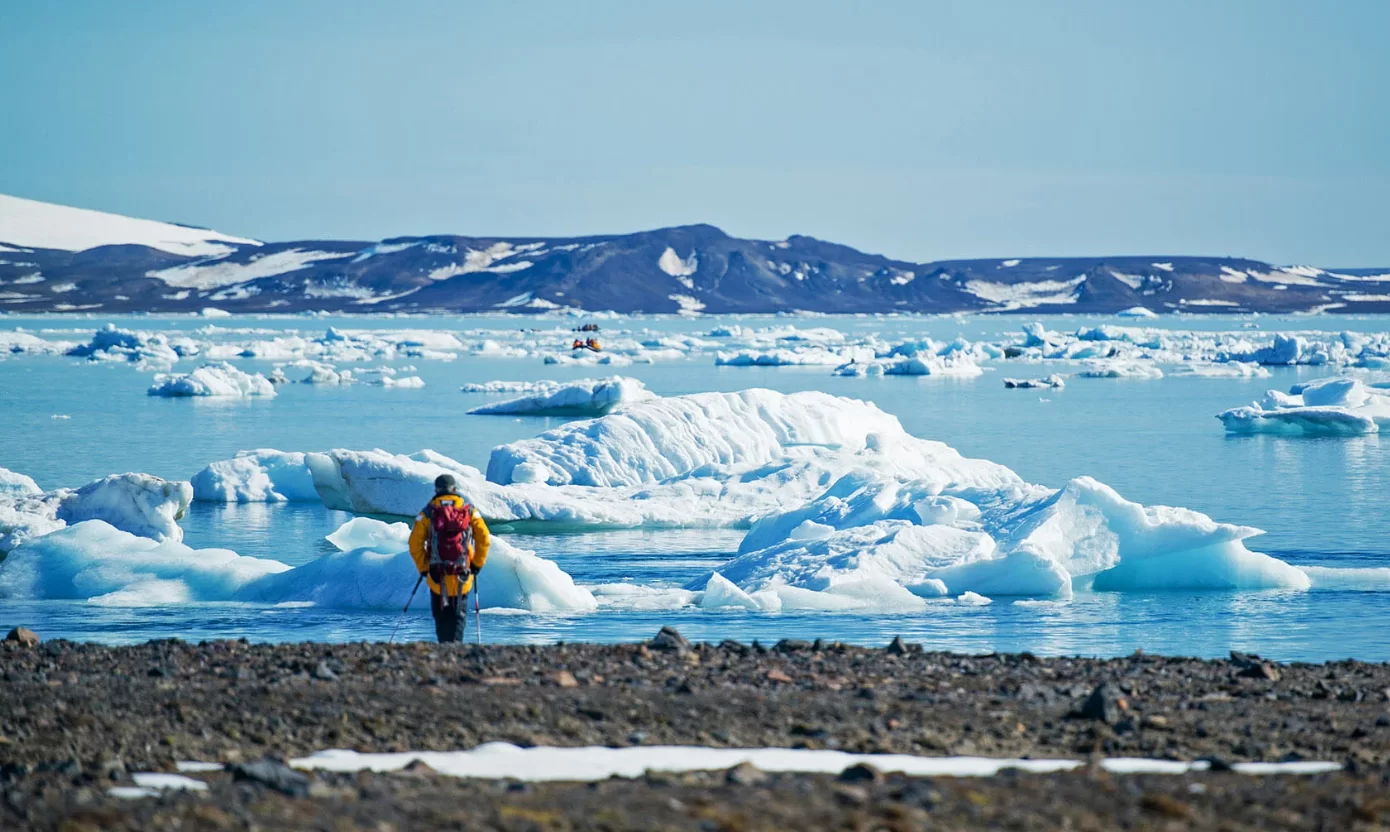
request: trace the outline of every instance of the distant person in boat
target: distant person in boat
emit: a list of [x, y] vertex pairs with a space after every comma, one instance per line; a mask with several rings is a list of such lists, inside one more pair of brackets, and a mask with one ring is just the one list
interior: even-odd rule
[[458, 484], [453, 476], [445, 474], [435, 479], [435, 495], [417, 516], [409, 541], [409, 549], [419, 571], [428, 583], [431, 594], [431, 606], [438, 642], [461, 642], [466, 623], [466, 597], [474, 590], [476, 576], [486, 563], [490, 542], [490, 533], [484, 521], [475, 510], [458, 492]]

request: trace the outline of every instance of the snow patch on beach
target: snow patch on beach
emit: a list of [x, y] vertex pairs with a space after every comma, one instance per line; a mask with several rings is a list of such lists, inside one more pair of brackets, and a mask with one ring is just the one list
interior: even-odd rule
[[[466, 751], [413, 751], [389, 753], [371, 753], [334, 749], [289, 761], [295, 768], [336, 772], [399, 771], [417, 760], [442, 775], [482, 779], [509, 779], [533, 782], [597, 782], [615, 777], [638, 778], [649, 772], [723, 771], [747, 763], [762, 771], [837, 774], [852, 766], [866, 764], [878, 771], [924, 777], [988, 777], [1007, 769], [1038, 773], [1069, 771], [1086, 766], [1082, 760], [923, 756], [896, 754], [859, 754], [823, 749], [757, 748], [718, 748], [698, 746], [560, 747], [539, 746], [523, 748], [504, 742], [490, 742]], [[1131, 758], [1099, 759], [1100, 768], [1115, 773], [1179, 774], [1209, 769], [1209, 762]], [[1341, 770], [1343, 763], [1302, 761], [1289, 763], [1234, 763], [1234, 771], [1248, 774], [1321, 774]]]

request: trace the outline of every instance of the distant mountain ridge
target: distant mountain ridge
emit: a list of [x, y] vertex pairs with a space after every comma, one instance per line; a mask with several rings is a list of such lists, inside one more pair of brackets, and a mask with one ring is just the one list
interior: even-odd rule
[[541, 312], [565, 308], [632, 313], [760, 313], [781, 311], [950, 313], [954, 312], [1113, 313], [1140, 305], [1155, 312], [1390, 312], [1390, 268], [1331, 270], [1305, 266], [1287, 267], [1249, 259], [1178, 256], [976, 259], [912, 263], [800, 235], [776, 242], [736, 238], [711, 225], [691, 225], [627, 234], [565, 238], [438, 235], [370, 241], [305, 241], [266, 243], [200, 229], [0, 196], [0, 310], [14, 312], [64, 311], [175, 312], [215, 307], [234, 312]]

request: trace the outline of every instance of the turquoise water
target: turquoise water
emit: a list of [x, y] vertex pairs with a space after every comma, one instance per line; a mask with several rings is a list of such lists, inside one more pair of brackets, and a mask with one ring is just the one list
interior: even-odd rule
[[[0, 360], [0, 465], [33, 476], [43, 487], [76, 486], [108, 473], [137, 470], [179, 480], [242, 449], [316, 450], [377, 447], [400, 454], [428, 448], [483, 468], [493, 445], [534, 435], [563, 419], [465, 416], [467, 408], [499, 397], [459, 393], [463, 383], [498, 379], [579, 378], [619, 373], [641, 379], [658, 395], [765, 387], [787, 392], [814, 389], [871, 401], [899, 417], [908, 431], [1009, 466], [1030, 481], [1058, 487], [1075, 476], [1091, 475], [1139, 503], [1183, 506], [1268, 532], [1248, 545], [1299, 565], [1390, 566], [1390, 448], [1378, 437], [1295, 439], [1267, 436], [1227, 437], [1214, 414], [1295, 382], [1330, 374], [1317, 368], [1280, 368], [1268, 379], [1165, 378], [1154, 380], [1072, 379], [1064, 390], [1005, 390], [1002, 375], [1037, 376], [1051, 367], [993, 362], [995, 370], [975, 379], [834, 377], [826, 367], [716, 368], [710, 356], [623, 368], [546, 366], [537, 359], [459, 357], [456, 361], [401, 360], [427, 383], [420, 390], [285, 385], [274, 400], [169, 400], [144, 395], [151, 376], [129, 365], [27, 355]], [[1015, 604], [1002, 598], [986, 608], [941, 604], [926, 615], [762, 614], [689, 610], [607, 611], [568, 617], [484, 614], [484, 635], [492, 641], [635, 640], [669, 623], [700, 639], [808, 637], [881, 644], [896, 634], [942, 648], [970, 651], [1031, 650], [1036, 653], [1114, 655], [1135, 650], [1213, 656], [1236, 648], [1284, 659], [1390, 659], [1385, 591], [1314, 592], [1084, 593], [1067, 603]], [[219, 604], [154, 608], [99, 608], [80, 602], [31, 602], [0, 599], [0, 626], [26, 622], [46, 636], [121, 642], [155, 637], [349, 640], [386, 638], [397, 617], [393, 613]], [[582, 585], [615, 581], [676, 586], [720, 564], [738, 546], [740, 531], [639, 531], [511, 536], [511, 541], [555, 560]], [[196, 505], [184, 522], [187, 543], [301, 564], [331, 549], [321, 538], [349, 517], [316, 505]], [[880, 336], [991, 339], [1014, 334], [1028, 318], [830, 318], [794, 322]], [[217, 325], [320, 333], [328, 326], [513, 331], [528, 324], [515, 319], [439, 318], [412, 320], [257, 319], [216, 320]], [[1250, 334], [1291, 329], [1386, 331], [1390, 318], [1355, 319], [1259, 318]], [[45, 337], [85, 340], [102, 319], [5, 317], [0, 328], [52, 329]], [[709, 331], [714, 319], [603, 322], [606, 335], [616, 329], [695, 333]], [[1142, 324], [1185, 329], [1240, 330], [1250, 319], [1188, 318]], [[208, 320], [138, 318], [117, 323], [144, 330], [191, 332]], [[401, 630], [407, 638], [426, 638], [431, 630], [423, 604]], [[1042, 318], [1054, 330], [1118, 321]], [[745, 327], [790, 323], [769, 318], [736, 321]], [[240, 367], [268, 372], [274, 362], [238, 361]]]

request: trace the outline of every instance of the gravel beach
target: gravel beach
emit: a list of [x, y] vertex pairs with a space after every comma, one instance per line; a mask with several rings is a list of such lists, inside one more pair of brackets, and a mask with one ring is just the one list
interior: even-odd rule
[[[432, 826], [521, 829], [1050, 828], [1378, 828], [1390, 819], [1390, 666], [1364, 663], [1276, 664], [1246, 654], [1215, 661], [1142, 655], [1106, 660], [1012, 655], [966, 656], [930, 652], [897, 641], [883, 649], [790, 640], [773, 645], [693, 644], [665, 630], [647, 643], [620, 645], [489, 646], [215, 642], [196, 645], [171, 640], [119, 648], [64, 642], [0, 643], [0, 827], [49, 829], [278, 828], [416, 828]], [[262, 774], [279, 761], [331, 748], [383, 751], [466, 749], [487, 741], [564, 746], [690, 745], [837, 749], [850, 752], [1050, 758], [1141, 757], [1211, 761], [1211, 771], [1178, 775], [1114, 775], [1093, 766], [1065, 774], [1002, 773], [989, 778], [913, 778], [860, 771], [859, 776], [701, 772], [582, 784], [526, 784], [442, 777], [423, 767], [393, 774], [307, 774], [291, 789]], [[128, 801], [107, 795], [139, 771], [172, 771], [180, 759], [225, 764], [227, 769], [198, 775], [211, 789]], [[1226, 770], [1231, 762], [1300, 760], [1340, 762], [1344, 770], [1320, 775], [1243, 775]]]

